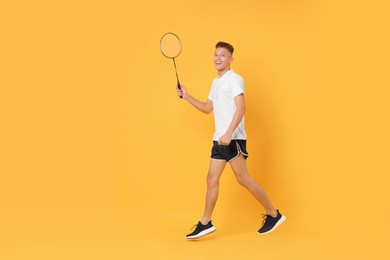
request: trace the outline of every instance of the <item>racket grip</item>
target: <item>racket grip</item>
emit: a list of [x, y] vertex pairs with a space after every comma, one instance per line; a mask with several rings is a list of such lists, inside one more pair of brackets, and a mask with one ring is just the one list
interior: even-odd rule
[[[177, 84], [177, 87], [180, 91], [181, 89], [181, 87], [179, 81]], [[184, 97], [180, 96], [178, 96], [182, 99]]]

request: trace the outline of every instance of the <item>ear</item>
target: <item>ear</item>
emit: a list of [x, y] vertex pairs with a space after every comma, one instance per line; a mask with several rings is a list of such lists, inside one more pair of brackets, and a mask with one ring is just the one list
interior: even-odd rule
[[231, 63], [235, 60], [234, 59], [231, 55], [230, 59], [230, 63]]

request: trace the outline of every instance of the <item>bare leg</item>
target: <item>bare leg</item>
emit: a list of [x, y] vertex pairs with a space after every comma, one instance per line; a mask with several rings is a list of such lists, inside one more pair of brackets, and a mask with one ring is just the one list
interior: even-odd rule
[[208, 171], [207, 180], [207, 185], [206, 202], [205, 207], [204, 214], [202, 218], [201, 223], [205, 225], [211, 220], [212, 213], [214, 209], [218, 197], [219, 189], [219, 180], [222, 173], [226, 165], [226, 161], [222, 160], [210, 160], [209, 173]]
[[231, 166], [236, 178], [240, 185], [244, 186], [248, 190], [249, 190], [254, 197], [259, 201], [264, 208], [267, 214], [275, 217], [277, 214], [268, 197], [262, 187], [251, 178], [248, 173], [246, 162], [244, 157], [241, 153], [237, 158], [233, 159], [230, 163]]

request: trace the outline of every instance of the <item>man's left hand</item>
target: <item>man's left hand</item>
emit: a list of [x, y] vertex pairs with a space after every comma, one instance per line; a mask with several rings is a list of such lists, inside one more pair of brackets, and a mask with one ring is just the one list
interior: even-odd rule
[[224, 134], [218, 141], [218, 144], [221, 145], [228, 146], [230, 144], [232, 136], [228, 134]]

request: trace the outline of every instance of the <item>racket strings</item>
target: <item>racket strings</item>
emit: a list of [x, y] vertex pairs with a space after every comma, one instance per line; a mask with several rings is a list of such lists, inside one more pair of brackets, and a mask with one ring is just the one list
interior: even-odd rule
[[160, 41], [160, 48], [163, 55], [168, 58], [175, 58], [180, 54], [182, 49], [181, 42], [177, 35], [173, 33], [167, 33], [162, 36], [162, 37]]

